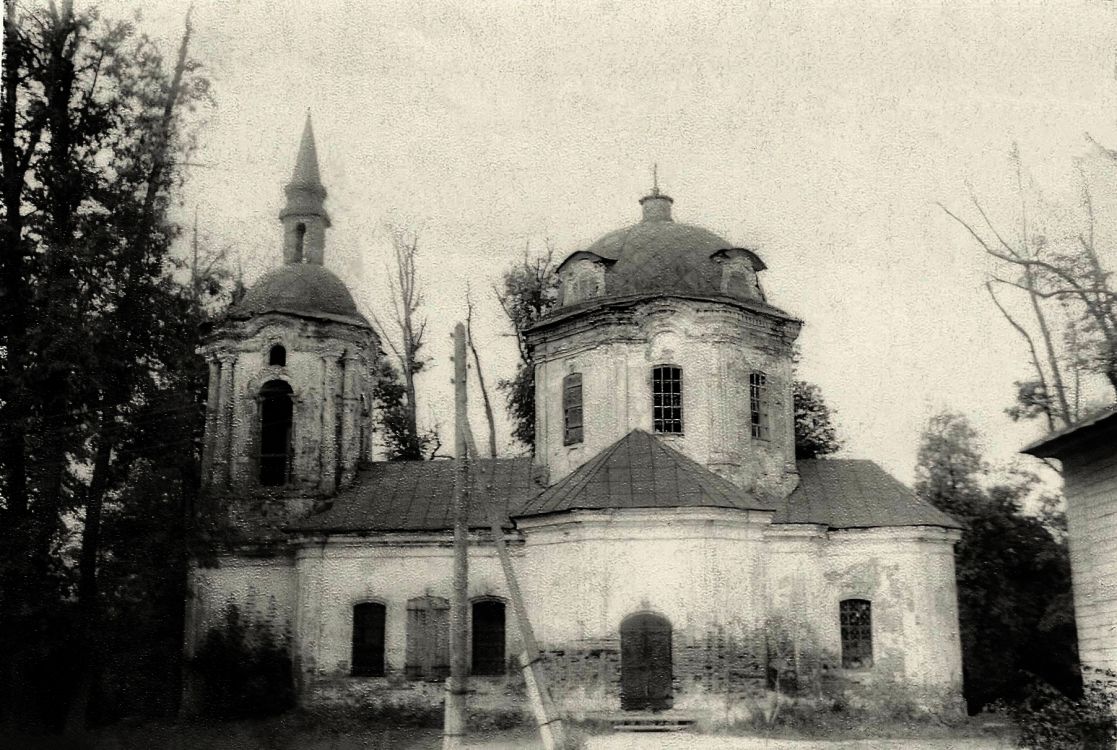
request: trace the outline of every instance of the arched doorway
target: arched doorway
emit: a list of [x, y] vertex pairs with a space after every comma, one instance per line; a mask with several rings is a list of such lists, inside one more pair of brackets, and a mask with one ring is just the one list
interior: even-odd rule
[[268, 486], [281, 486], [289, 481], [289, 460], [293, 413], [292, 389], [285, 381], [273, 380], [265, 383], [260, 392], [260, 424], [259, 477], [261, 484]]
[[646, 710], [657, 711], [669, 708], [671, 703], [672, 668], [671, 625], [667, 619], [651, 613], [638, 613], [625, 618], [621, 625], [621, 705], [623, 710]]

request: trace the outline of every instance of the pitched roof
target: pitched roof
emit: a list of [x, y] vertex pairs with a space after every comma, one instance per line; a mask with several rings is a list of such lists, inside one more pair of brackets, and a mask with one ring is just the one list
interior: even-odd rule
[[578, 509], [599, 509], [709, 507], [774, 510], [775, 506], [771, 500], [754, 496], [677, 451], [643, 430], [633, 430], [565, 478], [525, 504], [514, 516], [533, 516]]
[[800, 484], [782, 504], [772, 523], [787, 524], [820, 524], [836, 529], [927, 525], [951, 528], [962, 528], [956, 520], [920, 499], [912, 490], [893, 477], [872, 461], [847, 459], [798, 460]]
[[[453, 527], [453, 492], [455, 461], [400, 461], [375, 463], [371, 469], [361, 472], [356, 483], [338, 494], [328, 509], [289, 525], [292, 531], [345, 532], [352, 531], [422, 531], [445, 530]], [[507, 514], [507, 509], [519, 507], [527, 497], [537, 494], [543, 487], [536, 482], [531, 458], [480, 460], [473, 462], [472, 503], [469, 526], [473, 529], [490, 527], [489, 509], [494, 503]], [[492, 482], [491, 493], [486, 487]]]
[[1073, 424], [1051, 433], [1023, 448], [1021, 452], [1035, 456], [1061, 458], [1070, 451], [1081, 449], [1086, 441], [1096, 440], [1117, 427], [1117, 405], [1100, 410]]

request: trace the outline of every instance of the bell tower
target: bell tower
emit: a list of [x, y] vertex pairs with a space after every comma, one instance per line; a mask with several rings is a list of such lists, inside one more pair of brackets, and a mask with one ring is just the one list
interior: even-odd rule
[[[283, 240], [283, 263], [264, 274], [226, 314], [198, 350], [209, 362], [209, 382], [203, 464], [203, 485], [210, 494], [242, 497], [263, 494], [284, 498], [286, 516], [306, 507], [297, 500], [327, 496], [352, 483], [361, 465], [371, 460], [371, 411], [374, 361], [379, 354], [379, 340], [342, 280], [324, 266], [325, 235], [330, 223], [324, 204], [327, 193], [320, 179], [315, 138], [308, 113], [291, 181], [285, 186], [286, 202], [279, 214]], [[238, 500], [231, 500], [226, 507], [235, 509]]]

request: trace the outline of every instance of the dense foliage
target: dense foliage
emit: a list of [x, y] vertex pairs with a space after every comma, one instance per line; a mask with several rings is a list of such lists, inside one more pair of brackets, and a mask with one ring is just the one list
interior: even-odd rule
[[0, 144], [3, 220], [0, 262], [0, 528], [0, 720], [9, 724], [66, 724], [80, 730], [91, 707], [105, 713], [174, 707], [163, 698], [177, 687], [166, 675], [177, 665], [182, 603], [183, 527], [197, 484], [197, 453], [203, 418], [205, 372], [194, 351], [208, 293], [221, 285], [215, 279], [181, 278], [189, 271], [170, 252], [180, 230], [168, 217], [192, 141], [187, 115], [207, 98], [207, 84], [187, 55], [188, 31], [174, 63], [164, 62], [155, 44], [129, 23], [112, 22], [67, 2], [6, 7]]
[[196, 679], [197, 708], [205, 715], [226, 719], [278, 715], [294, 706], [293, 666], [285, 636], [274, 633], [266, 623], [231, 605], [225, 610], [225, 622], [208, 630], [190, 666]]
[[433, 458], [440, 446], [437, 430], [432, 429], [424, 430], [418, 429], [413, 419], [414, 411], [408, 407], [407, 390], [396, 369], [388, 359], [382, 357], [377, 360], [375, 375], [376, 383], [373, 393], [374, 408], [386, 458], [391, 461], [404, 460], [420, 460]]
[[1040, 490], [1037, 477], [1020, 471], [1003, 480], [992, 477], [982, 455], [977, 434], [962, 415], [945, 413], [933, 418], [924, 434], [916, 472], [916, 490], [923, 499], [950, 514], [963, 525], [963, 535], [955, 550], [964, 676], [964, 694], [971, 713], [997, 700], [1019, 703], [1031, 683], [1040, 681], [1073, 696], [1081, 690], [1071, 594], [1069, 558], [1065, 543], [1037, 516], [1023, 512], [1025, 501]]
[[523, 334], [532, 324], [544, 316], [558, 303], [559, 280], [552, 254], [549, 250], [544, 256], [532, 257], [525, 252], [523, 259], [505, 272], [500, 286], [495, 292], [516, 334], [520, 356], [515, 377], [498, 381], [498, 388], [504, 393], [508, 410], [513, 426], [513, 436], [520, 442], [534, 451], [535, 431], [535, 400], [534, 359]]
[[843, 445], [833, 420], [833, 415], [818, 386], [801, 380], [794, 380], [793, 388], [795, 451], [797, 459], [806, 459], [823, 457], [839, 451]]

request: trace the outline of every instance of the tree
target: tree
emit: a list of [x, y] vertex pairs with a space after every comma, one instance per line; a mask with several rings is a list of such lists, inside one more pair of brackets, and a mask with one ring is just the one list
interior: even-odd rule
[[373, 399], [376, 407], [377, 419], [383, 435], [385, 453], [388, 460], [421, 460], [434, 458], [441, 445], [437, 430], [433, 429], [416, 433], [412, 429], [412, 413], [407, 404], [407, 390], [391, 361], [380, 357], [374, 373], [376, 381], [373, 391]]
[[[1111, 402], [1117, 394], [1117, 287], [1113, 286], [1111, 272], [1104, 266], [1095, 237], [1095, 207], [1088, 180], [1080, 164], [1080, 196], [1081, 228], [1068, 227], [1064, 222], [1044, 222], [1033, 214], [1026, 198], [1024, 173], [1018, 150], [1014, 147], [1011, 157], [1015, 169], [1019, 203], [1019, 229], [1014, 236], [999, 229], [975, 195], [971, 200], [979, 221], [969, 221], [940, 204], [943, 211], [964, 228], [995, 265], [985, 284], [990, 300], [1028, 347], [1031, 374], [1016, 383], [1015, 405], [1007, 411], [1016, 420], [1043, 416], [1051, 430], [1078, 421], [1082, 415], [1083, 395], [1092, 376], [1100, 376], [1108, 383]], [[1018, 305], [1006, 304], [1002, 290], [1019, 296]]]
[[[395, 367], [383, 365], [379, 371], [381, 387], [376, 397], [383, 409], [381, 423], [385, 431], [388, 452], [390, 459], [421, 459], [426, 457], [427, 448], [437, 442], [437, 437], [429, 431], [421, 433], [418, 426], [415, 379], [428, 363], [421, 353], [424, 342], [426, 319], [421, 312], [424, 299], [416, 264], [419, 251], [419, 239], [417, 234], [398, 227], [388, 227], [393, 247], [394, 267], [388, 269], [394, 336], [373, 312], [372, 319], [395, 359]], [[403, 390], [396, 389], [393, 383], [398, 383]]]
[[[206, 83], [187, 56], [189, 25], [173, 70], [168, 73], [156, 45], [129, 24], [101, 20], [95, 12], [77, 12], [70, 1], [22, 11], [9, 2], [5, 19], [3, 100], [0, 104], [0, 158], [3, 162], [4, 223], [0, 273], [0, 412], [5, 440], [0, 456], [0, 607], [6, 615], [0, 628], [0, 646], [7, 655], [0, 679], [0, 710], [9, 720], [34, 700], [35, 675], [69, 643], [80, 657], [66, 666], [76, 672], [80, 707], [94, 671], [101, 598], [97, 573], [102, 559], [101, 524], [106, 500], [123, 485], [137, 454], [127, 449], [145, 419], [154, 417], [154, 398], [181, 385], [184, 346], [192, 352], [198, 318], [189, 293], [173, 281], [170, 250], [178, 229], [166, 217], [192, 139], [181, 114], [206, 98]], [[167, 453], [190, 456], [196, 433], [187, 430], [169, 447]], [[77, 521], [76, 561], [64, 555], [71, 546], [66, 526]], [[43, 622], [67, 623], [67, 640], [55, 639]], [[182, 407], [181, 416], [197, 412], [197, 403]], [[76, 593], [76, 611], [63, 597]]]
[[1020, 471], [994, 482], [982, 456], [977, 433], [961, 414], [943, 413], [933, 418], [924, 434], [916, 472], [916, 491], [923, 499], [955, 517], [963, 525], [963, 534], [955, 549], [959, 612], [963, 657], [964, 693], [971, 713], [996, 700], [1017, 701], [1025, 695], [1027, 684], [1040, 680], [1072, 695], [1080, 689], [1070, 582], [1069, 558], [1065, 545], [1047, 529], [1041, 519], [1023, 512], [1024, 500], [1038, 491], [1039, 483], [1036, 475]]
[[843, 442], [838, 436], [830, 408], [826, 403], [818, 386], [801, 380], [794, 380], [793, 388], [795, 451], [797, 459], [818, 458], [835, 453], [842, 448]]
[[497, 387], [505, 394], [506, 404], [513, 423], [513, 436], [534, 452], [535, 430], [535, 401], [534, 360], [524, 334], [529, 327], [545, 315], [557, 304], [559, 281], [552, 250], [549, 246], [545, 254], [533, 256], [526, 245], [520, 262], [505, 271], [501, 284], [494, 292], [514, 330], [520, 354], [515, 377], [498, 381]]

